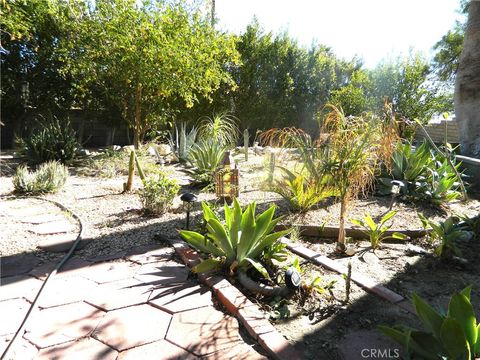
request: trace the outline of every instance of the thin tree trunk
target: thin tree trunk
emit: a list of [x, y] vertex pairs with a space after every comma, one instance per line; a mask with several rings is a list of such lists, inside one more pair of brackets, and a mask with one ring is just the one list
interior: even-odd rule
[[338, 245], [339, 250], [345, 251], [346, 246], [345, 245], [346, 241], [345, 222], [345, 217], [347, 206], [347, 201], [346, 196], [348, 195], [346, 195], [342, 197], [341, 202], [340, 217], [339, 222], [339, 228], [338, 241], [339, 247]]
[[141, 104], [142, 90], [142, 86], [143, 85], [139, 84], [136, 89], [135, 96], [135, 102], [134, 125], [134, 147], [137, 151], [138, 150], [140, 145], [142, 132], [143, 131], [141, 121]]
[[455, 86], [455, 110], [459, 131], [462, 153], [466, 155], [480, 156], [480, 1], [471, 1], [469, 5], [469, 15], [464, 40], [463, 50], [460, 59]]

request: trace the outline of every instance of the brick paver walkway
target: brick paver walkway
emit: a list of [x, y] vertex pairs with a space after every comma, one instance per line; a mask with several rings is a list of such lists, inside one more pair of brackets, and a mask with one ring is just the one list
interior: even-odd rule
[[[24, 333], [17, 341], [10, 358], [22, 360], [35, 359], [101, 360], [198, 359], [267, 359], [254, 349], [250, 340], [240, 333], [239, 324], [236, 318], [226, 314], [215, 305], [210, 289], [200, 285], [189, 277], [189, 270], [175, 259], [173, 248], [157, 245], [134, 249], [121, 259], [99, 262], [75, 258], [69, 259], [62, 269], [46, 286], [37, 304], [38, 308], [30, 317]], [[8, 256], [1, 259], [0, 288], [0, 356], [21, 323], [42, 283], [56, 264], [39, 264], [38, 258], [31, 254]], [[28, 213], [33, 232], [54, 243], [58, 236], [72, 231], [74, 227], [62, 219], [60, 212], [44, 216], [34, 209]], [[71, 245], [72, 238], [66, 244]]]
[[[39, 308], [31, 317], [22, 338], [16, 343], [14, 359], [142, 359], [193, 359], [197, 358], [218, 359], [265, 359], [245, 342], [240, 334], [238, 320], [215, 307], [210, 289], [199, 285], [188, 277], [189, 273], [186, 267], [174, 260], [173, 248], [156, 248], [115, 261], [92, 263], [73, 259], [66, 263], [67, 270], [61, 272], [48, 283], [38, 303]], [[0, 301], [0, 354], [4, 350], [20, 323], [44, 278], [42, 271], [35, 268], [29, 272], [1, 278]]]

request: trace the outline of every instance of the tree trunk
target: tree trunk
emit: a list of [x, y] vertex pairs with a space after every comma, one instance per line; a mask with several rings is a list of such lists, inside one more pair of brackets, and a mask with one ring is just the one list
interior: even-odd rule
[[143, 129], [142, 130], [141, 117], [141, 104], [142, 90], [142, 86], [143, 85], [139, 84], [136, 89], [135, 96], [135, 101], [134, 124], [134, 147], [137, 151], [138, 150], [140, 145], [142, 133]]
[[463, 50], [461, 54], [455, 85], [455, 114], [457, 119], [462, 153], [466, 155], [475, 156], [480, 156], [480, 1], [471, 1], [469, 5], [469, 15], [464, 40]]
[[345, 218], [347, 207], [347, 199], [348, 193], [341, 198], [340, 220], [339, 218], [339, 230], [337, 243], [336, 248], [338, 252], [345, 252], [346, 248], [346, 241], [345, 222]]

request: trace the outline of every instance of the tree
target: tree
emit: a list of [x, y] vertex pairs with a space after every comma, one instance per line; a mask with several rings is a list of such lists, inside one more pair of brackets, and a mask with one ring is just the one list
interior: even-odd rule
[[371, 110], [373, 106], [371, 97], [370, 96], [373, 84], [367, 72], [359, 69], [354, 71], [348, 84], [337, 90], [332, 91], [330, 102], [334, 105], [343, 109], [345, 115], [350, 116], [357, 116], [366, 111]]
[[463, 49], [460, 58], [458, 70], [455, 83], [455, 113], [457, 118], [462, 151], [464, 154], [476, 156], [480, 156], [480, 2], [476, 1], [472, 1], [469, 6], [469, 14], [466, 29]]
[[[462, 52], [466, 21], [456, 21], [453, 29], [448, 31], [442, 38], [442, 39], [435, 44], [433, 48], [436, 52], [433, 61], [433, 66], [439, 79], [450, 83], [454, 81], [458, 66], [461, 52]], [[468, 11], [469, 4], [468, 0], [461, 0], [459, 13], [466, 15]]]
[[236, 63], [238, 58], [232, 37], [221, 34], [212, 27], [208, 17], [201, 15], [199, 11], [188, 11], [179, 4], [152, 0], [140, 2], [133, 0], [100, 0], [91, 5], [90, 10], [83, 19], [79, 19], [76, 35], [65, 49], [65, 61], [68, 61], [68, 72], [80, 79], [76, 90], [86, 96], [91, 95], [92, 86], [102, 90], [104, 98], [120, 107], [122, 115], [134, 131], [134, 144], [137, 149], [146, 132], [155, 127], [168, 121], [168, 116], [172, 113], [168, 103], [177, 98], [182, 99], [186, 107], [191, 107], [197, 101], [199, 96], [209, 97], [223, 83], [233, 85], [232, 79], [224, 67], [227, 62]]
[[442, 85], [434, 80], [431, 75], [431, 68], [425, 59], [418, 54], [412, 54], [403, 58], [399, 57], [393, 60], [388, 60], [383, 62], [374, 69], [371, 74], [374, 85], [374, 90], [372, 94], [375, 100], [377, 113], [383, 109], [385, 100], [392, 103], [394, 112], [402, 118], [413, 120], [417, 118], [423, 121], [429, 120], [434, 113], [448, 111], [452, 106], [449, 93], [445, 91]]

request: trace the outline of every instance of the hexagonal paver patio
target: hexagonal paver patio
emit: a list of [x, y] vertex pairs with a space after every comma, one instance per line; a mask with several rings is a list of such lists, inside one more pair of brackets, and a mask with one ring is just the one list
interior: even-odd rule
[[[188, 360], [208, 356], [209, 360], [232, 359], [238, 360], [265, 359], [249, 345], [245, 344], [240, 335], [237, 319], [214, 309], [211, 290], [189, 279], [189, 269], [173, 260], [173, 250], [169, 248], [155, 248], [151, 246], [130, 253], [126, 259], [92, 263], [78, 258], [69, 260], [66, 268], [48, 283], [38, 303], [40, 307], [32, 315], [27, 324], [25, 332], [12, 349], [14, 358], [52, 360], [68, 359], [137, 360], [177, 359]], [[55, 264], [45, 264], [35, 268], [27, 275], [20, 275], [2, 279], [2, 290], [0, 294], [0, 338], [0, 355], [8, 344], [23, 318], [47, 274], [55, 268]]]

